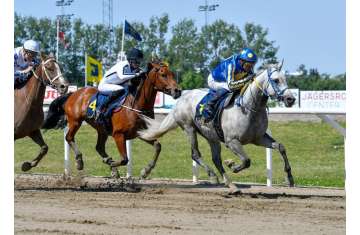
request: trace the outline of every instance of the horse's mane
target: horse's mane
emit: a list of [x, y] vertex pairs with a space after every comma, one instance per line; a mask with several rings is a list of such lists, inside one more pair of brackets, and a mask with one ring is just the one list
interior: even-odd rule
[[265, 64], [261, 66], [257, 72], [255, 74], [256, 78], [258, 76], [266, 70], [270, 68], [278, 68], [278, 64], [272, 63], [268, 63], [270, 64]]

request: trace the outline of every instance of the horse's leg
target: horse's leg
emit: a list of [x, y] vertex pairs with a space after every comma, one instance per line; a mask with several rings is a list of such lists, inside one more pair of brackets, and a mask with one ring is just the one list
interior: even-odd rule
[[238, 172], [247, 168], [250, 167], [251, 163], [251, 162], [244, 149], [242, 145], [239, 140], [235, 139], [233, 139], [231, 140], [226, 142], [226, 146], [236, 155], [240, 158], [242, 162], [240, 165], [236, 165], [234, 161], [230, 159], [231, 160], [226, 160], [224, 161], [227, 166], [235, 173], [239, 173]]
[[216, 141], [212, 141], [208, 140], [208, 142], [210, 146], [212, 154], [212, 160], [218, 170], [222, 176], [224, 181], [225, 186], [229, 187], [231, 191], [231, 193], [239, 193], [240, 191], [238, 187], [233, 183], [232, 182], [230, 178], [226, 173], [224, 169], [222, 164], [221, 153], [221, 146], [220, 142]]
[[97, 130], [98, 134], [97, 142], [96, 146], [96, 150], [100, 155], [101, 156], [104, 163], [109, 165], [111, 169], [111, 176], [115, 178], [119, 178], [120, 176], [118, 171], [116, 167], [111, 167], [111, 162], [112, 164], [113, 160], [111, 157], [110, 158], [106, 152], [105, 147], [106, 142], [108, 138], [108, 136], [106, 132], [101, 130]]
[[120, 152], [120, 157], [123, 158], [119, 161], [114, 161], [110, 163], [111, 167], [117, 167], [123, 165], [127, 165], [128, 161], [126, 146], [126, 140], [124, 134], [118, 132], [113, 134], [113, 137], [118, 149], [119, 154]]
[[46, 143], [44, 141], [41, 133], [39, 129], [31, 133], [29, 136], [32, 140], [40, 146], [40, 151], [38, 155], [31, 163], [29, 162], [24, 162], [22, 165], [22, 171], [27, 171], [31, 169], [32, 167], [36, 167], [37, 165], [46, 154], [48, 151], [48, 147]]
[[269, 135], [266, 132], [262, 139], [258, 142], [257, 141], [256, 145], [265, 146], [263, 147], [275, 149], [279, 151], [282, 157], [284, 164], [284, 170], [287, 175], [286, 180], [289, 186], [292, 187], [294, 186], [294, 180], [291, 172], [291, 168], [288, 160], [285, 148], [283, 144], [279, 143]]
[[212, 155], [212, 160], [217, 169], [223, 178], [226, 187], [227, 186], [231, 183], [231, 182], [230, 178], [227, 175], [223, 167], [221, 157], [221, 144], [219, 143], [221, 142], [208, 140], [208, 144], [209, 143]]
[[69, 128], [67, 133], [65, 137], [66, 140], [75, 154], [75, 157], [77, 170], [82, 170], [84, 166], [83, 160], [82, 158], [82, 154], [79, 150], [77, 145], [75, 142], [75, 138], [74, 138], [78, 130], [81, 126], [81, 122], [71, 120], [70, 118], [68, 121]]
[[200, 150], [199, 152], [198, 145], [197, 136], [195, 128], [192, 126], [186, 125], [188, 126], [184, 126], [184, 129], [187, 134], [189, 140], [191, 145], [191, 153], [192, 158], [194, 161], [205, 169], [208, 175], [211, 182], [218, 183], [219, 181], [217, 176], [213, 169], [210, 167], [202, 160]]
[[155, 166], [158, 159], [158, 157], [161, 151], [161, 146], [160, 142], [156, 140], [150, 141], [149, 141], [142, 139], [142, 140], [151, 145], [153, 145], [155, 152], [153, 158], [148, 164], [148, 165], [141, 170], [141, 178], [144, 179], [150, 174], [152, 170]]

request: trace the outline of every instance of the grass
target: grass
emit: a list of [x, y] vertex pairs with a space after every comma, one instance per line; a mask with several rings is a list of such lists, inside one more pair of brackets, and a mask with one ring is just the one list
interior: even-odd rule
[[[313, 186], [321, 186], [344, 187], [345, 176], [344, 155], [344, 138], [326, 123], [297, 122], [270, 122], [270, 127], [274, 138], [285, 145], [296, 185]], [[179, 128], [160, 138], [162, 145], [162, 151], [157, 166], [153, 171], [150, 177], [181, 178], [192, 179], [192, 162], [190, 154], [190, 146], [184, 133]], [[96, 140], [96, 131], [87, 125], [81, 127], [76, 137], [76, 140], [80, 149], [83, 153], [85, 165], [85, 172], [90, 175], [105, 176], [110, 176], [109, 167], [101, 162], [101, 158], [95, 150]], [[32, 173], [54, 173], [58, 174], [63, 172], [64, 156], [63, 130], [50, 130], [43, 135], [49, 146], [49, 152], [36, 168], [28, 171]], [[252, 161], [251, 167], [237, 174], [231, 173], [226, 167], [226, 170], [234, 181], [245, 182], [266, 183], [266, 157], [264, 148], [250, 145], [244, 147]], [[132, 144], [133, 162], [133, 176], [139, 176], [141, 169], [152, 159], [153, 147], [137, 139]], [[34, 159], [40, 148], [28, 138], [15, 141], [15, 172], [20, 174], [22, 161]], [[273, 184], [280, 184], [284, 183], [283, 163], [280, 155], [277, 151], [273, 151]], [[205, 161], [213, 165], [211, 161], [210, 148], [205, 140], [199, 135], [199, 147]], [[110, 136], [107, 145], [107, 153], [115, 159], [119, 158], [115, 143]], [[222, 144], [222, 160], [231, 158], [238, 162], [238, 158]], [[73, 153], [71, 153], [71, 160], [72, 172], [76, 172]], [[206, 173], [200, 169], [200, 179], [207, 179]], [[120, 174], [125, 175], [126, 168], [120, 166]]]

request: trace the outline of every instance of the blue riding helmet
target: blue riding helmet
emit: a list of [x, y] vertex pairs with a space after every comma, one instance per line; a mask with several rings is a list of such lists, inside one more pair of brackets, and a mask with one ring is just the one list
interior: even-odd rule
[[243, 48], [245, 49], [241, 50], [239, 58], [245, 61], [255, 63], [257, 62], [257, 56], [253, 50], [249, 48]]

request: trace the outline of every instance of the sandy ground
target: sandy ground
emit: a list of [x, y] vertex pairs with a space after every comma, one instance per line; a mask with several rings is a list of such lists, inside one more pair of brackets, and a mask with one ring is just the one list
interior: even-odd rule
[[60, 175], [36, 175], [23, 174], [15, 176], [15, 234], [22, 234], [328, 234], [345, 234], [345, 191], [340, 189], [267, 187], [259, 185], [239, 185], [242, 194], [236, 195], [229, 195], [227, 189], [220, 185], [216, 186], [203, 183], [196, 185], [189, 181], [149, 180], [137, 182], [135, 189], [124, 186], [123, 181], [97, 177], [72, 178], [65, 180]]

